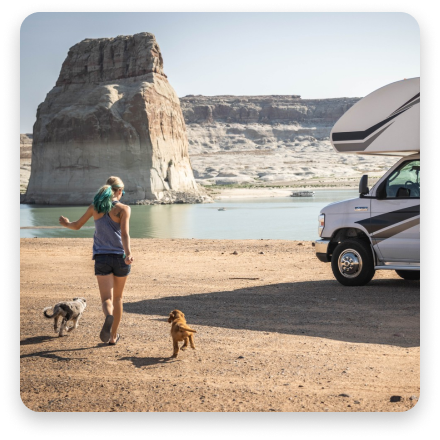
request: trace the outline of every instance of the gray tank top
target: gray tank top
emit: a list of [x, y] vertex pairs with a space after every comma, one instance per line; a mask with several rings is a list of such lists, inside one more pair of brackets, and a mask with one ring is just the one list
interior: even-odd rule
[[[123, 255], [124, 253], [121, 236], [121, 231], [120, 224], [112, 220], [109, 213], [105, 213], [103, 217], [95, 221], [95, 228], [93, 248], [93, 260], [96, 254], [114, 254]], [[112, 202], [113, 206], [119, 202]]]

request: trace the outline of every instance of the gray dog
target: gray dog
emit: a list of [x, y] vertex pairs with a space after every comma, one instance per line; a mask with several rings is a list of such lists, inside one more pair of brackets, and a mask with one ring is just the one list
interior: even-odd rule
[[[86, 307], [86, 299], [82, 298], [75, 298], [71, 301], [65, 301], [57, 303], [54, 307], [46, 307], [43, 311], [45, 317], [49, 319], [54, 319], [54, 330], [57, 334], [58, 330], [58, 322], [60, 317], [63, 317], [59, 331], [59, 335], [60, 337], [64, 336], [64, 331], [70, 332], [78, 327], [78, 320], [82, 315]], [[74, 325], [68, 329], [67, 324], [71, 319]], [[53, 309], [53, 313], [54, 314], [50, 315], [46, 312], [51, 309]]]

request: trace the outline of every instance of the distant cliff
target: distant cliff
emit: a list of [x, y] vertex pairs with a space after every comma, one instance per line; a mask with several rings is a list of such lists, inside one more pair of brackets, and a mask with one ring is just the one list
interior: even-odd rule
[[303, 99], [298, 95], [244, 96], [212, 96], [190, 95], [179, 99], [187, 127], [192, 168], [197, 181], [205, 185], [216, 184], [253, 184], [282, 183], [286, 184], [317, 183], [337, 180], [354, 182], [362, 172], [380, 172], [393, 162], [391, 158], [364, 157], [337, 154], [330, 145], [329, 137], [332, 126], [359, 98]]
[[26, 133], [28, 134], [20, 134], [20, 159], [30, 159], [32, 154], [32, 134]]
[[[282, 124], [298, 126], [302, 123], [309, 124], [331, 128], [334, 124], [351, 106], [361, 98], [308, 99], [303, 99], [298, 95], [243, 96], [233, 96], [229, 95], [215, 96], [188, 95], [180, 99], [182, 110], [187, 124], [231, 123], [248, 124]], [[325, 135], [325, 129], [321, 133]]]
[[203, 201], [204, 195], [195, 182], [188, 153], [188, 140], [179, 100], [163, 71], [163, 59], [154, 35], [145, 32], [131, 36], [119, 36], [115, 38], [86, 39], [73, 46], [68, 53], [55, 86], [38, 109], [33, 131], [32, 164], [30, 180], [24, 200], [31, 203], [66, 204], [89, 204], [98, 189], [111, 174], [121, 177], [125, 184], [125, 201], [131, 203], [143, 200], [184, 201]]

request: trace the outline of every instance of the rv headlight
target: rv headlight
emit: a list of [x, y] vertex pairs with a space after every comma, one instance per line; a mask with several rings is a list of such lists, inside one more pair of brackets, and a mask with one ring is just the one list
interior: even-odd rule
[[325, 224], [325, 214], [320, 214], [318, 219], [319, 225], [318, 229], [318, 233], [320, 237], [322, 236], [322, 232], [324, 228]]

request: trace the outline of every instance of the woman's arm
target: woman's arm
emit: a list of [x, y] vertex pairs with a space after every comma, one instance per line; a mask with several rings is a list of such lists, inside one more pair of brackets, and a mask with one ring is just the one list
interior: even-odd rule
[[129, 221], [131, 213], [131, 209], [130, 206], [125, 206], [122, 212], [120, 226], [121, 224], [121, 236], [122, 242], [126, 257], [124, 262], [127, 264], [131, 264], [134, 260], [131, 254], [130, 240], [129, 231]]
[[75, 222], [70, 222], [68, 218], [61, 216], [59, 218], [59, 223], [63, 226], [70, 229], [75, 230], [79, 230], [93, 215], [94, 206], [90, 205], [87, 210], [85, 214], [78, 220]]

